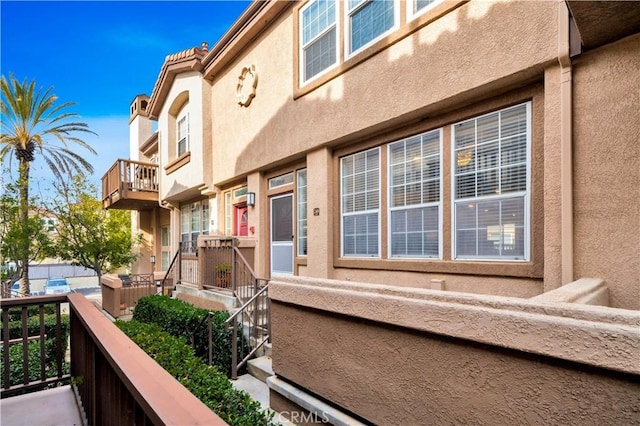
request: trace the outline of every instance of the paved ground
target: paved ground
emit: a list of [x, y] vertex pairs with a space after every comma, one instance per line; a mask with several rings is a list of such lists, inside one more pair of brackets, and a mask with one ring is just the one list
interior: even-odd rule
[[53, 389], [27, 394], [9, 398], [3, 398], [0, 402], [2, 414], [2, 425], [21, 426], [32, 426], [36, 425], [41, 426], [56, 425], [83, 426], [83, 422], [71, 387], [67, 385]]
[[[99, 284], [97, 276], [91, 277], [76, 277], [66, 278], [72, 290], [87, 288], [99, 288]], [[45, 279], [35, 279], [30, 281], [30, 289], [33, 293], [34, 291], [43, 292], [44, 290], [44, 286], [47, 280]]]

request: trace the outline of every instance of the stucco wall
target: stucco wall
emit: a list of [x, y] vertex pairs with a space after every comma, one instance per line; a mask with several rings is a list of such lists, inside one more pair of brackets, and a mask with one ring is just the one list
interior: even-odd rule
[[575, 277], [598, 277], [604, 280], [610, 291], [611, 306], [629, 309], [640, 309], [640, 55], [640, 35], [636, 35], [586, 54], [577, 60], [574, 69], [574, 185]]
[[[160, 165], [163, 169], [160, 175], [160, 192], [159, 196], [162, 201], [169, 198], [183, 201], [200, 193], [185, 193], [190, 189], [196, 188], [204, 184], [203, 135], [203, 117], [202, 113], [203, 95], [209, 91], [204, 89], [205, 84], [200, 73], [194, 71], [177, 75], [163, 105], [158, 120], [158, 130], [162, 139], [159, 143]], [[191, 154], [190, 162], [168, 175], [163, 168], [176, 159], [177, 145], [176, 133], [178, 128], [175, 123], [171, 123], [169, 110], [174, 107], [176, 98], [184, 92], [188, 92], [188, 103], [184, 109], [180, 108], [181, 113], [189, 113], [189, 150]], [[172, 111], [174, 115], [179, 111]]]
[[409, 288], [418, 288], [435, 289], [439, 284], [432, 284], [430, 280], [442, 280], [442, 290], [514, 297], [529, 298], [543, 293], [542, 280], [530, 279], [521, 279], [510, 277], [488, 277], [473, 275], [464, 275], [442, 274], [423, 272], [386, 271], [382, 270], [378, 271], [351, 269], [336, 269], [332, 275], [333, 279], [350, 281], [397, 285]]
[[443, 424], [538, 424], [622, 425], [637, 423], [640, 400], [640, 367], [633, 356], [639, 349], [638, 318], [629, 312], [609, 308], [521, 302], [511, 299], [490, 298], [424, 291], [414, 294], [392, 288], [297, 278], [272, 283], [273, 368], [276, 374], [376, 424], [394, 425]]
[[[542, 74], [544, 64], [552, 60], [556, 54], [556, 4], [552, 2], [469, 2], [428, 25], [312, 92], [293, 101], [293, 94], [294, 28], [291, 10], [257, 40], [242, 56], [214, 78], [212, 90], [213, 120], [212, 132], [220, 150], [213, 162], [214, 182], [222, 182], [252, 170], [293, 157], [322, 144], [334, 144], [359, 137], [361, 131], [378, 131], [391, 125], [410, 120], [496, 92], [496, 87], [506, 87]], [[248, 108], [236, 105], [235, 90], [242, 67], [255, 64], [259, 77], [255, 98]], [[492, 36], [487, 38], [490, 27]]]

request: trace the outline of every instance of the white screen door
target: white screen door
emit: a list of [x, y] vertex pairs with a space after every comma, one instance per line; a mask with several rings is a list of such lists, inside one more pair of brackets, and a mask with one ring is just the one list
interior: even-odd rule
[[271, 228], [270, 232], [271, 238], [271, 275], [293, 274], [293, 237], [293, 194], [282, 195], [270, 198], [270, 206]]

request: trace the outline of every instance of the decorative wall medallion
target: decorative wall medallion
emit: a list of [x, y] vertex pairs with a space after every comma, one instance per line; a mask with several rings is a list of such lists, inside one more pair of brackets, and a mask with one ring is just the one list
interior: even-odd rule
[[236, 92], [238, 100], [238, 104], [242, 106], [248, 107], [255, 96], [258, 80], [258, 76], [254, 65], [243, 68], [239, 77]]

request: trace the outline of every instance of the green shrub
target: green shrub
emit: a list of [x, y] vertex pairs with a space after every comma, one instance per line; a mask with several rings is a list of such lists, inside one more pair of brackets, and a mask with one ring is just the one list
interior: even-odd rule
[[259, 403], [251, 399], [247, 393], [234, 389], [227, 377], [214, 366], [207, 365], [198, 357], [183, 338], [173, 336], [164, 331], [157, 324], [144, 324], [135, 320], [129, 321], [116, 321], [116, 325], [148, 354], [192, 393], [226, 422], [231, 425], [248, 426], [272, 424], [271, 415], [262, 410]]
[[[17, 321], [21, 320], [22, 311], [22, 307], [17, 307], [8, 309], [9, 321]], [[27, 307], [27, 317], [39, 316], [39, 305], [32, 305]], [[48, 304], [44, 305], [44, 314], [46, 315], [56, 314], [56, 304]]]
[[[23, 359], [23, 343], [17, 343], [10, 346], [9, 351], [10, 386], [22, 384], [24, 380]], [[41, 378], [40, 345], [40, 341], [32, 341], [28, 343], [28, 360], [29, 372], [28, 376], [30, 382], [39, 381]], [[47, 340], [45, 343], [45, 374], [46, 378], [56, 377], [58, 374], [55, 356], [50, 358], [50, 353], [55, 353], [54, 342]], [[1, 386], [5, 388], [5, 372], [4, 358], [0, 356]], [[63, 361], [62, 368], [64, 374], [69, 374], [69, 364]]]
[[[48, 353], [48, 357], [51, 356], [55, 358], [55, 353], [56, 347], [55, 342], [57, 330], [57, 319], [55, 314], [49, 314], [44, 316], [44, 320], [46, 340], [51, 342], [50, 348], [51, 354]], [[61, 336], [61, 352], [64, 356], [68, 346], [68, 339], [70, 327], [69, 316], [63, 313], [60, 320]], [[40, 336], [40, 318], [38, 312], [36, 314], [27, 318], [27, 336]], [[9, 331], [10, 339], [22, 338], [22, 321], [20, 319], [9, 322]]]
[[[206, 309], [197, 308], [185, 302], [165, 296], [154, 296], [140, 298], [133, 314], [133, 320], [149, 324], [156, 324], [163, 330], [173, 336], [183, 338], [189, 345], [195, 345], [195, 353], [204, 360], [208, 360], [208, 331], [206, 322], [202, 322], [208, 313]], [[225, 329], [224, 323], [229, 317], [229, 313], [225, 311], [218, 311], [213, 313], [212, 324], [213, 346], [213, 364], [229, 376], [231, 369], [231, 341], [232, 331]], [[239, 341], [243, 342], [241, 331], [237, 334]]]

